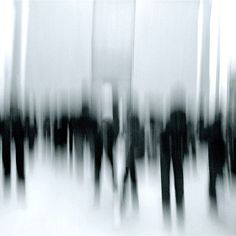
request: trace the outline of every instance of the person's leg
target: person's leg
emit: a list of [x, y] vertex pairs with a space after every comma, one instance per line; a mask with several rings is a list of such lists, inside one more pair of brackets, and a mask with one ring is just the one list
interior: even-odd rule
[[209, 172], [209, 191], [210, 209], [211, 213], [217, 213], [218, 208], [217, 203], [216, 185], [217, 176], [217, 172], [215, 168], [213, 166]]
[[24, 144], [23, 139], [22, 141], [20, 137], [16, 137], [18, 138], [15, 138], [16, 157], [16, 164], [18, 179], [22, 181], [24, 181], [25, 177], [24, 164]]
[[135, 161], [133, 158], [133, 160], [130, 167], [130, 173], [131, 181], [132, 195], [133, 205], [137, 210], [139, 207], [138, 193], [137, 184], [136, 170], [135, 165]]
[[3, 185], [4, 187], [4, 192], [6, 199], [8, 198], [11, 188], [11, 156], [10, 143], [8, 144], [4, 144], [3, 142], [2, 149], [2, 157], [3, 167], [4, 177], [3, 175], [4, 181]]
[[166, 153], [161, 153], [160, 163], [161, 165], [161, 182], [162, 196], [162, 200], [163, 214], [167, 213], [170, 209], [170, 155]]
[[25, 199], [25, 176], [24, 159], [24, 141], [23, 136], [17, 136], [19, 137], [14, 137], [15, 146], [16, 158], [16, 163], [17, 175], [18, 179], [17, 188], [18, 198], [24, 201]]
[[11, 157], [10, 142], [4, 143], [3, 141], [2, 146], [2, 158], [4, 173], [4, 177], [6, 178], [10, 178], [11, 170]]
[[172, 155], [172, 161], [174, 173], [175, 192], [176, 199], [177, 215], [177, 220], [178, 224], [182, 225], [184, 222], [185, 215], [184, 212], [184, 188], [183, 169], [183, 153], [180, 148], [180, 150], [174, 150], [174, 151]]
[[69, 125], [69, 148], [70, 156], [72, 159], [73, 149], [73, 144], [74, 140], [73, 137], [74, 139], [73, 131], [73, 127], [72, 129], [71, 125]]
[[112, 179], [113, 185], [113, 189], [116, 190], [117, 190], [117, 184], [115, 168], [113, 156], [113, 147], [114, 143], [113, 130], [112, 124], [110, 122], [106, 122], [104, 126], [105, 131], [104, 132], [104, 148], [110, 164], [111, 166]]
[[101, 165], [102, 161], [103, 147], [102, 141], [100, 137], [97, 137], [95, 141], [95, 151], [94, 160], [95, 166], [94, 164], [95, 174], [95, 197], [99, 199], [100, 193], [100, 183]]
[[109, 162], [111, 166], [112, 179], [114, 191], [115, 190], [117, 189], [117, 182], [115, 168], [113, 156], [113, 149], [112, 145], [109, 145], [108, 147], [107, 154]]
[[183, 158], [180, 152], [179, 153], [177, 149], [176, 152], [173, 153], [172, 159], [174, 174], [174, 179], [175, 187], [176, 199], [177, 209], [181, 210], [183, 209], [184, 193], [184, 188], [183, 171]]
[[233, 138], [232, 145], [231, 160], [230, 159], [231, 170], [232, 174], [236, 176], [236, 138]]
[[3, 124], [2, 142], [2, 160], [4, 172], [4, 177], [8, 179], [10, 178], [11, 170], [11, 137], [9, 124], [7, 122]]
[[216, 201], [216, 181], [217, 173], [216, 169], [212, 163], [209, 167], [209, 196], [211, 201]]

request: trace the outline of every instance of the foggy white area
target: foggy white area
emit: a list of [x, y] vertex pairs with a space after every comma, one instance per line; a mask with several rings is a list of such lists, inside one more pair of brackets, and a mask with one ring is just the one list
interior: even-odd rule
[[62, 95], [66, 98], [68, 90], [79, 100], [83, 81], [87, 81], [91, 76], [91, 48], [92, 26], [92, 17], [93, 1], [88, 0], [84, 1], [78, 1], [70, 0], [68, 1], [30, 1], [29, 5], [28, 42], [26, 68], [26, 93], [32, 93], [37, 97], [49, 99], [51, 93], [53, 97]]
[[[235, 0], [0, 0], [0, 156], [0, 235], [14, 236], [43, 235], [47, 236], [86, 235], [236, 235], [236, 140], [236, 55]], [[170, 200], [171, 212], [170, 221], [166, 224], [164, 217], [163, 179], [161, 168], [163, 156], [177, 156], [172, 145], [180, 140], [182, 147], [180, 154], [184, 156], [183, 169], [184, 194], [183, 198], [184, 219], [182, 223], [178, 210], [177, 193], [175, 183], [182, 178], [174, 174], [173, 159], [170, 158]], [[210, 167], [210, 156], [221, 148], [209, 142], [217, 136], [223, 140], [226, 156], [222, 172]], [[171, 116], [172, 109], [182, 112], [181, 107], [184, 111], [184, 128], [177, 118]], [[23, 172], [14, 155], [22, 150], [25, 160]], [[212, 206], [211, 171], [215, 172], [216, 191]], [[183, 145], [182, 136], [177, 138], [172, 134], [185, 129], [188, 148]], [[127, 183], [127, 208], [122, 208], [125, 185]], [[220, 122], [224, 130], [220, 134], [215, 131]], [[137, 189], [139, 207], [135, 208], [135, 193]], [[100, 179], [100, 198], [96, 190]], [[194, 160], [194, 142], [196, 146], [196, 164]], [[22, 126], [16, 122], [22, 119], [26, 122]], [[22, 141], [23, 150], [16, 146]], [[30, 137], [34, 141], [30, 150]], [[164, 153], [166, 146], [171, 154]], [[132, 173], [133, 164], [137, 174]], [[125, 174], [130, 175], [125, 183]], [[22, 135], [20, 142], [16, 135]], [[137, 157], [139, 161], [131, 163]], [[151, 122], [156, 122], [154, 129]]]
[[[205, 148], [199, 149], [197, 156], [197, 166], [195, 170], [189, 161], [185, 163], [185, 201], [186, 217], [184, 226], [178, 226], [174, 209], [175, 203], [173, 194], [171, 199], [173, 212], [172, 223], [169, 227], [163, 226], [161, 202], [160, 172], [159, 167], [150, 170], [149, 174], [146, 173], [143, 167], [138, 166], [138, 181], [139, 185], [138, 190], [140, 201], [140, 210], [138, 215], [134, 214], [129, 206], [125, 218], [117, 219], [114, 208], [113, 195], [111, 186], [110, 173], [107, 162], [103, 161], [102, 178], [102, 190], [100, 206], [94, 206], [94, 192], [93, 173], [89, 159], [89, 151], [86, 152], [85, 170], [83, 176], [79, 171], [75, 169], [71, 172], [71, 167], [66, 159], [62, 161], [59, 155], [51, 154], [48, 147], [42, 146], [36, 148], [35, 152], [31, 155], [27, 155], [26, 176], [26, 194], [24, 202], [17, 192], [15, 180], [13, 179], [11, 189], [11, 196], [4, 196], [2, 187], [0, 192], [1, 208], [0, 215], [1, 219], [0, 224], [2, 235], [107, 235], [166, 235], [170, 234], [179, 235], [235, 235], [236, 230], [235, 225], [236, 195], [235, 182], [224, 181], [223, 186], [219, 185], [217, 189], [219, 197], [219, 209], [218, 216], [211, 214], [207, 192], [207, 181], [208, 177], [207, 162], [207, 152]], [[121, 138], [118, 145], [119, 149], [116, 155], [116, 159], [123, 160], [124, 143]], [[121, 184], [122, 166], [122, 160], [118, 167], [119, 184]], [[174, 193], [173, 180], [171, 182], [171, 192]]]
[[136, 10], [135, 44], [134, 57], [134, 75], [133, 86], [142, 94], [147, 94], [151, 95], [158, 100], [163, 102], [167, 100], [170, 95], [172, 88], [178, 84], [184, 87], [188, 93], [187, 96], [194, 106], [194, 101], [196, 97], [197, 51], [197, 21], [199, 1], [137, 1]]
[[135, 14], [135, 1], [119, 1], [115, 0], [113, 1], [94, 1], [93, 31], [92, 46], [93, 53], [92, 56], [92, 68], [94, 81], [111, 81], [115, 84], [122, 84], [118, 86], [120, 87], [123, 85], [123, 89], [131, 84], [129, 82], [132, 75], [133, 63], [134, 32]]
[[1, 62], [0, 71], [0, 85], [1, 93], [0, 97], [1, 107], [3, 107], [9, 92], [9, 82], [11, 78], [11, 65], [13, 49], [12, 49], [14, 30], [14, 6], [12, 2], [13, 1], [6, 1], [4, 4], [3, 0], [0, 4], [0, 35], [1, 39], [0, 54], [0, 64]]
[[[93, 1], [60, 1], [30, 1], [27, 60], [26, 73], [26, 91], [34, 91], [35, 94], [49, 91], [53, 93], [60, 90], [65, 93], [81, 86], [81, 81], [85, 80], [91, 83], [91, 66], [93, 66], [93, 77], [96, 81], [111, 79], [123, 84], [124, 90], [130, 85], [129, 77], [133, 76], [132, 84], [135, 91], [142, 96], [147, 95], [165, 101], [169, 95], [173, 86], [180, 84], [184, 86], [195, 107], [197, 62], [197, 31], [198, 1], [136, 1], [135, 5], [133, 1], [112, 1], [112, 6], [106, 6], [106, 1], [97, 2], [94, 6], [95, 10], [93, 19]], [[131, 30], [135, 21], [135, 29]], [[94, 29], [92, 29], [92, 21], [94, 21]], [[123, 8], [118, 4], [124, 4]], [[136, 10], [134, 15], [134, 5]], [[44, 89], [39, 89], [42, 85]], [[90, 52], [92, 47], [94, 51]]]

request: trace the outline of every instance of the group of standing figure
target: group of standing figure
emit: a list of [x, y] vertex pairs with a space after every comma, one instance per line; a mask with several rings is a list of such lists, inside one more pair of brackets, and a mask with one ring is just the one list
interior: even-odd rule
[[17, 179], [20, 185], [24, 187], [25, 183], [25, 142], [27, 144], [29, 151], [33, 150], [35, 145], [35, 141], [37, 137], [38, 131], [36, 119], [36, 115], [30, 116], [29, 112], [25, 112], [24, 119], [20, 111], [17, 107], [13, 106], [10, 108], [10, 112], [5, 113], [1, 118], [0, 123], [0, 133], [2, 140], [2, 153], [3, 173], [5, 188], [9, 190], [12, 173], [12, 169], [11, 165], [13, 150], [15, 150], [15, 154], [16, 168]]
[[[209, 167], [209, 196], [212, 204], [217, 205], [216, 183], [218, 176], [223, 176], [225, 163], [227, 163], [233, 175], [235, 172], [235, 158], [232, 150], [235, 142], [228, 142], [223, 133], [221, 113], [216, 114], [214, 123], [205, 125], [203, 117], [200, 117], [196, 130], [192, 120], [188, 119], [184, 106], [172, 108], [169, 117], [166, 121], [159, 119], [152, 114], [150, 114], [148, 122], [141, 122], [138, 111], [131, 106], [127, 108], [127, 115], [123, 122], [123, 130], [121, 135], [120, 124], [120, 119], [118, 101], [114, 100], [112, 106], [112, 118], [98, 119], [90, 110], [88, 104], [84, 103], [82, 105], [81, 114], [75, 115], [66, 113], [56, 116], [53, 121], [48, 113], [44, 116], [42, 124], [44, 139], [52, 141], [56, 150], [60, 150], [68, 146], [71, 156], [74, 149], [80, 164], [83, 165], [83, 150], [84, 142], [88, 143], [91, 155], [94, 162], [94, 172], [95, 190], [96, 198], [99, 198], [102, 160], [103, 156], [107, 157], [110, 165], [111, 171], [113, 190], [117, 191], [118, 186], [117, 182], [116, 161], [114, 153], [117, 143], [118, 137], [122, 135], [125, 140], [125, 164], [122, 184], [121, 207], [125, 207], [128, 178], [130, 177], [133, 203], [137, 209], [139, 205], [136, 160], [143, 160], [146, 152], [150, 162], [160, 157], [161, 183], [163, 210], [164, 215], [169, 215], [170, 211], [170, 172], [171, 164], [173, 168], [175, 192], [177, 211], [182, 217], [184, 213], [184, 173], [183, 163], [185, 158], [189, 153], [189, 149], [191, 149], [193, 161], [196, 162], [196, 141], [198, 136], [199, 143], [207, 143], [208, 147]], [[12, 109], [8, 116], [2, 117], [0, 128], [2, 139], [2, 156], [4, 176], [5, 182], [9, 182], [11, 175], [11, 148], [13, 143], [15, 147], [17, 176], [19, 180], [24, 183], [25, 179], [24, 158], [25, 140], [27, 140], [29, 150], [33, 150], [39, 127], [36, 116], [32, 117], [26, 114], [23, 119], [18, 109]], [[149, 133], [146, 132], [146, 126], [148, 126]]]
[[[83, 159], [83, 146], [84, 142], [88, 142], [94, 162], [95, 192], [97, 198], [99, 198], [102, 160], [103, 156], [107, 157], [111, 170], [113, 190], [117, 191], [117, 185], [116, 160], [114, 154], [119, 134], [125, 139], [125, 165], [123, 173], [121, 197], [121, 207], [125, 207], [128, 178], [130, 177], [133, 205], [138, 208], [139, 203], [138, 198], [138, 189], [136, 163], [137, 160], [144, 160], [145, 152], [151, 164], [156, 162], [160, 156], [161, 179], [163, 210], [164, 214], [169, 215], [170, 211], [170, 170], [172, 165], [173, 167], [177, 212], [184, 217], [184, 171], [183, 164], [185, 159], [191, 151], [192, 160], [196, 165], [196, 143], [198, 139], [200, 145], [205, 142], [208, 146], [209, 166], [209, 195], [211, 202], [216, 204], [216, 181], [218, 176], [222, 176], [227, 153], [225, 140], [222, 128], [222, 122], [220, 114], [216, 114], [213, 124], [205, 124], [200, 117], [196, 127], [193, 121], [188, 117], [184, 106], [174, 107], [172, 108], [168, 119], [165, 121], [150, 113], [148, 122], [142, 122], [138, 111], [132, 106], [128, 107], [124, 121], [123, 134], [121, 134], [120, 127], [120, 120], [118, 104], [117, 101], [113, 103], [113, 114], [112, 119], [99, 119], [90, 112], [87, 104], [82, 104], [82, 110], [80, 115], [67, 118], [67, 122], [60, 122], [67, 126], [69, 131], [68, 140], [71, 154], [75, 145], [76, 155], [79, 159]], [[59, 125], [59, 129], [55, 129], [58, 122], [55, 121], [53, 126], [54, 134], [58, 135], [63, 128]], [[62, 136], [66, 137], [68, 132], [61, 132]], [[62, 115], [61, 121], [65, 120]], [[55, 139], [61, 139], [60, 136]], [[47, 119], [44, 120], [46, 125]]]

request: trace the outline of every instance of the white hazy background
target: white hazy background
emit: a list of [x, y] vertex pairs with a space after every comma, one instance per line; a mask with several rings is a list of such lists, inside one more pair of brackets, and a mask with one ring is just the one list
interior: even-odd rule
[[[118, 25], [122, 35], [117, 34], [116, 28], [109, 29], [112, 35], [108, 35], [110, 40], [108, 45], [103, 39], [106, 26], [112, 25], [104, 19], [113, 17], [114, 22], [121, 22], [111, 14], [117, 10], [111, 8], [102, 0], [96, 0], [97, 14], [94, 19], [94, 0], [29, 0], [24, 2], [28, 4], [27, 29], [23, 38], [27, 43], [23, 48], [25, 54], [24, 65], [24, 86], [25, 96], [33, 97], [43, 101], [43, 105], [49, 106], [48, 102], [52, 97], [66, 103], [64, 98], [68, 96], [75, 105], [80, 102], [83, 84], [92, 85], [93, 73], [102, 80], [103, 74], [113, 80], [121, 80], [125, 90], [131, 84], [143, 101], [147, 95], [152, 97], [155, 105], [161, 107], [168, 97], [173, 86], [180, 83], [186, 90], [189, 104], [196, 104], [198, 41], [198, 12], [200, 0], [139, 0], [135, 1], [113, 0], [114, 4], [121, 2], [129, 7], [115, 16], [122, 17], [122, 25]], [[5, 199], [3, 189], [0, 189], [0, 223], [1, 235], [129, 235], [162, 235], [169, 234], [236, 235], [236, 222], [235, 218], [236, 206], [236, 192], [235, 183], [225, 181], [224, 185], [218, 186], [219, 206], [219, 218], [214, 218], [209, 213], [207, 186], [208, 177], [207, 162], [207, 149], [198, 150], [198, 161], [196, 174], [186, 163], [185, 182], [186, 220], [184, 231], [177, 231], [175, 211], [172, 218], [173, 226], [169, 231], [165, 231], [162, 225], [160, 171], [148, 173], [138, 168], [140, 204], [140, 216], [134, 216], [129, 212], [125, 218], [118, 224], [114, 223], [113, 197], [109, 180], [110, 172], [104, 167], [103, 172], [101, 204], [100, 209], [95, 209], [93, 205], [93, 182], [91, 171], [85, 163], [87, 171], [83, 182], [79, 181], [76, 172], [71, 172], [67, 162], [56, 163], [54, 154], [48, 151], [40, 139], [34, 154], [35, 161], [31, 161], [33, 157], [26, 153], [26, 201], [22, 204], [18, 202], [16, 191], [16, 184], [13, 180], [11, 197]], [[3, 100], [4, 88], [11, 78], [11, 69], [14, 14], [13, 0], [0, 0], [0, 79], [1, 103]], [[226, 42], [224, 65], [228, 65], [228, 59], [232, 57], [230, 44], [234, 43], [231, 37], [221, 39]], [[224, 21], [224, 31], [230, 36], [233, 25], [233, 11], [230, 9], [230, 21]], [[119, 140], [116, 156], [121, 159], [124, 157], [124, 140]], [[109, 60], [111, 56], [101, 52], [110, 49], [117, 61]], [[134, 11], [135, 13], [135, 22], [133, 34], [129, 31], [134, 23]], [[227, 24], [230, 24], [230, 29], [225, 31]], [[98, 16], [105, 17], [98, 20], [94, 21]], [[125, 41], [120, 46], [121, 39]], [[223, 92], [226, 86], [222, 84]], [[121, 58], [122, 64], [117, 63]], [[174, 198], [172, 193], [172, 203]]]
[[[89, 0], [47, 1], [35, 1], [31, 0], [29, 4], [29, 18], [28, 41], [26, 65], [26, 91], [31, 91], [48, 94], [48, 91], [78, 90], [81, 85], [81, 81], [86, 80], [91, 81], [93, 72], [95, 80], [109, 79], [129, 84], [132, 75], [132, 85], [141, 95], [148, 94], [163, 100], [167, 98], [172, 87], [180, 83], [185, 87], [191, 99], [195, 99], [196, 94], [197, 42], [197, 21], [199, 1], [163, 1], [137, 0], [135, 5], [132, 1], [117, 0], [112, 4], [106, 4], [110, 1], [95, 1], [95, 15], [93, 20], [93, 1]], [[134, 37], [132, 33], [134, 23], [134, 5], [136, 6]], [[116, 4], [121, 11], [117, 12], [115, 8]], [[92, 72], [92, 62], [95, 64]], [[119, 7], [119, 3], [126, 7]], [[94, 30], [92, 23], [94, 19]]]

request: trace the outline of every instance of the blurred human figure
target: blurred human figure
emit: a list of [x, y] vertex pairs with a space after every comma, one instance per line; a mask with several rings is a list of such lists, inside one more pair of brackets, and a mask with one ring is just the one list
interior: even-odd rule
[[200, 109], [197, 121], [197, 133], [198, 137], [197, 137], [201, 145], [202, 144], [207, 142], [206, 126], [205, 122], [205, 118], [206, 114], [204, 112], [204, 106], [203, 102], [201, 102], [200, 107]]
[[151, 165], [154, 163], [156, 163], [158, 156], [158, 146], [160, 142], [160, 135], [162, 128], [163, 123], [161, 119], [151, 112], [150, 115], [149, 122], [148, 126], [149, 125], [147, 137], [147, 149], [149, 160]]
[[112, 124], [113, 123], [113, 143], [115, 146], [120, 132], [120, 127], [119, 110], [119, 103], [117, 91], [114, 88], [113, 91], [113, 101], [112, 106], [113, 120]]
[[2, 117], [1, 126], [2, 144], [2, 161], [3, 165], [4, 179], [7, 185], [8, 184], [9, 186], [11, 174], [11, 123], [10, 116], [6, 114], [5, 114], [3, 118]]
[[69, 123], [67, 114], [63, 112], [63, 113], [56, 117], [54, 121], [54, 142], [55, 148], [56, 150], [65, 151], [67, 144], [68, 124], [69, 126], [68, 122]]
[[214, 207], [217, 203], [216, 186], [217, 177], [223, 175], [223, 169], [225, 161], [226, 154], [226, 150], [225, 143], [222, 131], [222, 118], [220, 113], [217, 113], [214, 121], [212, 125], [208, 127], [207, 134], [208, 132], [208, 146], [209, 168], [209, 194], [210, 200]]
[[162, 199], [163, 215], [165, 220], [168, 220], [170, 217], [170, 168], [171, 158], [171, 154], [170, 129], [169, 124], [167, 124], [167, 126], [162, 131], [160, 135], [160, 155], [161, 175], [161, 181], [162, 195]]
[[97, 198], [99, 198], [100, 184], [101, 163], [102, 163], [103, 150], [105, 151], [104, 153], [108, 160], [111, 168], [112, 179], [113, 189], [116, 193], [117, 188], [117, 184], [116, 173], [115, 171], [116, 167], [114, 159], [114, 147], [116, 143], [119, 133], [119, 113], [118, 108], [119, 110], [118, 104], [116, 99], [114, 99], [112, 86], [109, 84], [103, 84], [102, 102], [102, 114], [101, 124], [98, 128], [96, 135], [95, 154], [95, 183], [96, 187], [95, 192]]
[[103, 145], [105, 152], [106, 156], [107, 156], [111, 167], [113, 186], [115, 191], [117, 187], [116, 184], [115, 167], [114, 159], [113, 150], [113, 148], [115, 140], [113, 125], [112, 121], [110, 120], [103, 120], [102, 123], [102, 135]]
[[139, 118], [137, 113], [133, 110], [134, 111], [128, 111], [127, 131], [126, 144], [126, 158], [124, 175], [123, 180], [122, 196], [121, 209], [123, 212], [125, 205], [126, 201], [126, 197], [127, 185], [128, 178], [130, 175], [131, 182], [132, 202], [135, 209], [138, 209], [139, 205], [138, 196], [137, 177], [136, 172], [136, 163], [135, 165], [136, 160], [140, 155], [140, 123]]
[[95, 189], [95, 199], [97, 203], [99, 202], [100, 194], [100, 185], [101, 167], [102, 162], [103, 148], [102, 130], [100, 126], [99, 125], [96, 133], [95, 136], [95, 154], [94, 165]]
[[204, 131], [205, 129], [204, 118], [202, 114], [201, 113], [198, 121], [198, 138], [201, 144], [202, 143], [205, 141], [206, 141], [205, 133]]
[[192, 157], [193, 164], [196, 165], [196, 148], [195, 131], [193, 121], [189, 120], [188, 119], [187, 128], [187, 141], [189, 145], [187, 146], [190, 146]]
[[161, 134], [161, 175], [162, 191], [163, 213], [164, 215], [169, 211], [170, 207], [170, 163], [172, 162], [174, 174], [174, 181], [177, 212], [183, 218], [184, 208], [184, 189], [183, 166], [183, 162], [184, 156], [186, 152], [187, 142], [187, 126], [186, 115], [184, 109], [176, 107], [171, 112], [169, 121], [168, 121], [165, 129]]
[[76, 119], [75, 114], [71, 112], [70, 113], [68, 120], [68, 124], [69, 140], [69, 150], [71, 158], [72, 158], [73, 151], [74, 145], [74, 130]]
[[50, 116], [49, 112], [46, 112], [43, 122], [43, 136], [44, 138], [46, 143], [48, 143], [51, 139], [51, 125]]
[[34, 147], [35, 141], [36, 140], [38, 131], [37, 126], [37, 122], [35, 114], [32, 115], [34, 116], [30, 116], [30, 115], [27, 111], [25, 118], [25, 125], [24, 123], [25, 129], [24, 127], [25, 131], [26, 138], [28, 142], [28, 147], [30, 151], [32, 151]]
[[112, 180], [113, 190], [116, 191], [117, 189], [117, 183], [115, 170], [115, 166], [113, 156], [113, 146], [114, 142], [113, 135], [113, 130], [112, 123], [111, 123], [107, 121], [103, 121], [102, 125], [99, 128], [96, 134], [95, 143], [95, 183], [96, 187], [95, 192], [97, 198], [99, 198], [100, 186], [101, 165], [102, 163], [103, 149], [105, 152], [105, 154], [108, 159], [110, 167], [111, 167]]
[[91, 113], [89, 110], [89, 108], [88, 104], [84, 101], [82, 105], [82, 111], [79, 117], [77, 116], [74, 121], [73, 134], [74, 134], [75, 144], [75, 152], [77, 159], [79, 162], [79, 167], [81, 168], [81, 172], [83, 172], [84, 148], [84, 142], [86, 142], [89, 146], [92, 159], [94, 159], [95, 147], [95, 137], [97, 130], [97, 122], [95, 118]]
[[227, 164], [228, 170], [233, 174], [231, 175], [236, 176], [236, 127], [233, 121], [232, 116], [231, 118], [229, 114], [229, 116], [227, 124], [227, 133], [226, 131], [227, 137], [227, 141], [228, 153]]
[[10, 114], [6, 113], [1, 123], [2, 143], [2, 159], [3, 163], [4, 177], [5, 187], [10, 187], [11, 173], [11, 145], [14, 144], [15, 146], [16, 171], [18, 183], [18, 187], [23, 187], [23, 192], [24, 190], [25, 179], [24, 156], [24, 136], [25, 138], [24, 126], [21, 114], [19, 110], [16, 106], [11, 106], [10, 110]]
[[24, 138], [25, 136], [23, 123], [21, 115], [19, 110], [15, 108], [14, 107], [11, 111], [11, 125], [12, 137], [15, 145], [16, 159], [16, 166], [18, 179], [23, 182], [24, 182], [25, 178], [24, 159]]
[[54, 117], [53, 126], [53, 140], [54, 148], [57, 152], [60, 144], [59, 143], [59, 137], [60, 139], [59, 134], [59, 117], [58, 119], [57, 114], [55, 118]]

